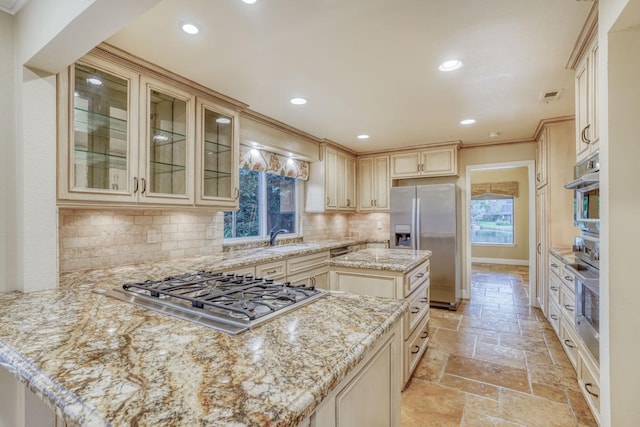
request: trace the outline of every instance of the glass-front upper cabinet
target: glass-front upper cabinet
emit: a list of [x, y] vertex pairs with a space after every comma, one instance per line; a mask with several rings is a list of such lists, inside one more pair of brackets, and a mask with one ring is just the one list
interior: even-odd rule
[[136, 114], [131, 110], [132, 96], [137, 100], [137, 75], [128, 71], [96, 59], [77, 63], [59, 76], [59, 111], [60, 171], [59, 197], [63, 199], [80, 200], [110, 200], [131, 201], [135, 198], [132, 168], [136, 168], [136, 148], [132, 142], [132, 136], [137, 134]]
[[194, 135], [193, 129], [194, 125], [193, 111], [194, 105], [194, 96], [187, 92], [152, 79], [142, 76], [141, 81], [144, 103], [141, 110], [141, 116], [145, 118], [145, 126], [141, 134], [141, 139], [140, 168], [144, 172], [139, 183], [141, 201], [153, 203], [168, 202], [174, 204], [192, 204], [194, 199], [193, 195]]
[[199, 99], [197, 107], [197, 146], [196, 203], [200, 205], [211, 205], [237, 208], [239, 191], [238, 187], [239, 125], [237, 113], [210, 102]]

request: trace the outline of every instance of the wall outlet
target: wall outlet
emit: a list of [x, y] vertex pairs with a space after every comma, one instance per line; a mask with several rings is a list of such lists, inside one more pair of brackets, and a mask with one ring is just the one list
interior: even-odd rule
[[152, 229], [147, 231], [147, 243], [157, 243], [160, 239], [160, 237], [156, 231]]
[[214, 239], [216, 238], [217, 230], [217, 226], [215, 225], [208, 225], [206, 228], [206, 239]]
[[379, 230], [382, 229], [382, 222], [380, 221], [377, 222], [377, 227]]

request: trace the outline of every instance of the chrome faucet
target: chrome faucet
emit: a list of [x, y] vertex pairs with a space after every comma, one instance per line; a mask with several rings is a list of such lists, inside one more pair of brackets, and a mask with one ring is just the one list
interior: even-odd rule
[[280, 234], [283, 233], [288, 233], [288, 230], [286, 229], [280, 229], [276, 231], [272, 230], [270, 233], [269, 247], [270, 246], [274, 246], [276, 237]]

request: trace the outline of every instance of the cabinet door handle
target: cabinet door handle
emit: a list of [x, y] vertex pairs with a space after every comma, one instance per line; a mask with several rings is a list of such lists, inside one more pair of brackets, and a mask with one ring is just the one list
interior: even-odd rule
[[581, 133], [581, 138], [584, 143], [589, 145], [590, 143], [591, 145], [591, 141], [587, 136], [587, 132], [591, 125], [592, 124], [589, 124], [585, 126]]
[[593, 385], [592, 383], [585, 383], [584, 387], [587, 392], [591, 395], [597, 398], [599, 398], [599, 394], [597, 394], [591, 391], [590, 388], [594, 386]]
[[145, 194], [146, 190], [146, 182], [145, 178], [141, 178], [142, 184], [142, 188], [141, 193], [144, 194]]
[[421, 339], [425, 339], [429, 336], [429, 332], [428, 331], [424, 331], [424, 334], [420, 336]]
[[139, 187], [138, 178], [136, 177], [134, 177], [134, 188], [133, 192], [134, 194], [138, 192]]
[[411, 314], [415, 314], [419, 313], [420, 309], [421, 308], [415, 307], [411, 309]]
[[374, 207], [377, 207], [377, 200], [375, 199], [373, 200], [374, 204]]
[[570, 348], [575, 348], [575, 347], [572, 342], [568, 339], [565, 339], [564, 342], [565, 345]]
[[347, 199], [347, 205], [346, 203], [347, 207], [350, 207], [351, 203], [350, 199]]
[[573, 312], [575, 308], [575, 306], [571, 305], [564, 305], [565, 309], [567, 309], [569, 311]]
[[419, 353], [420, 349], [420, 347], [418, 346], [414, 346], [414, 350], [411, 351], [411, 354], [415, 354]]
[[374, 201], [375, 200], [371, 199], [370, 204], [371, 207], [375, 206], [374, 205]]
[[550, 316], [552, 320], [558, 320], [558, 316], [554, 314], [551, 314]]
[[538, 243], [537, 246], [537, 253], [540, 254], [541, 254], [541, 243]]
[[331, 198], [327, 197], [327, 205], [331, 204], [330, 203], [330, 199]]
[[543, 181], [541, 179], [541, 175], [542, 174], [538, 173], [536, 175], [536, 180], [539, 182]]
[[239, 197], [239, 189], [236, 187], [235, 186], [234, 193], [234, 200], [237, 200]]
[[573, 282], [573, 277], [566, 275], [565, 274], [564, 279], [572, 282]]

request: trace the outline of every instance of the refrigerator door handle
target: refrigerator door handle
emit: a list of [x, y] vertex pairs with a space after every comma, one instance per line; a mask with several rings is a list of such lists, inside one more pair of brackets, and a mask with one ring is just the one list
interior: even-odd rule
[[413, 239], [414, 245], [414, 249], [420, 250], [420, 237], [419, 235], [421, 227], [420, 220], [421, 216], [420, 207], [420, 199], [416, 197], [415, 202], [414, 230]]

